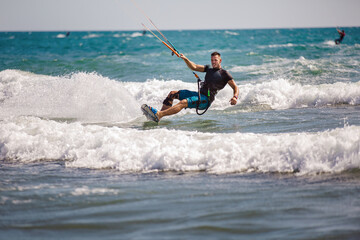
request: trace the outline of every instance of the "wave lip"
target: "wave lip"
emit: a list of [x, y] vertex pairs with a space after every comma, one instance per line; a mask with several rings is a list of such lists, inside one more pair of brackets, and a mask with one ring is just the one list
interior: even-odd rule
[[[143, 83], [135, 82], [120, 82], [112, 80], [94, 73], [74, 73], [68, 76], [56, 77], [36, 74], [15, 70], [5, 70], [0, 72], [0, 118], [3, 119], [12, 116], [34, 116], [53, 119], [57, 118], [66, 119], [72, 119], [84, 122], [128, 122], [141, 117], [140, 104], [146, 103], [156, 108], [161, 108], [162, 102], [171, 90], [186, 89], [197, 91], [196, 84], [175, 80], [166, 81], [153, 79]], [[258, 83], [238, 84], [240, 93], [238, 102], [238, 106], [248, 106], [253, 110], [260, 106], [266, 106], [266, 109], [283, 109], [336, 106], [345, 104], [354, 106], [360, 104], [360, 82], [337, 82], [332, 84], [306, 85], [295, 83], [287, 79], [282, 78]], [[226, 86], [217, 96], [209, 110], [224, 110], [230, 107], [229, 102], [229, 96], [232, 96], [232, 89]], [[188, 111], [183, 111], [179, 114], [184, 114]]]
[[211, 133], [189, 132], [177, 130], [157, 129], [147, 131], [114, 127], [105, 127], [94, 125], [85, 126], [78, 123], [62, 123], [31, 117], [20, 117], [0, 122], [0, 160], [27, 162], [56, 160], [65, 162], [66, 167], [101, 169], [115, 169], [123, 173], [162, 171], [175, 171], [179, 172], [202, 171], [219, 174], [243, 172], [257, 172], [264, 173], [271, 172], [309, 174], [326, 172], [331, 173], [340, 172], [355, 169], [360, 169], [360, 126], [349, 126], [328, 131], [313, 133], [262, 134], [242, 133]]
[[309, 107], [335, 106], [339, 104], [360, 105], [360, 82], [354, 83], [344, 83], [340, 82], [333, 84], [309, 85], [303, 85], [296, 83], [292, 83], [284, 79], [279, 79], [257, 84], [248, 84], [240, 86], [240, 92], [239, 101], [244, 103], [251, 102], [255, 104], [263, 104], [268, 105], [273, 109], [284, 109]]
[[[298, 83], [294, 83], [286, 79], [280, 78], [255, 84], [251, 83], [245, 84], [238, 84], [239, 90], [239, 96], [238, 105], [269, 106], [270, 109], [285, 109], [311, 107], [336, 106], [340, 104], [356, 105], [360, 105], [360, 82], [353, 82], [347, 83], [339, 82], [332, 84], [308, 85], [303, 85]], [[150, 80], [145, 83], [124, 83], [124, 87], [135, 97], [136, 101], [143, 103], [147, 103], [155, 107], [160, 108], [163, 100], [171, 90], [182, 89], [187, 89], [197, 91], [195, 83], [187, 83], [177, 80], [164, 81], [156, 80]], [[232, 88], [226, 87], [218, 93], [210, 109], [211, 110], [223, 110], [229, 108], [229, 96], [232, 96]]]
[[138, 117], [138, 113], [139, 105], [121, 82], [117, 82], [101, 76], [95, 73], [74, 73], [68, 76], [52, 77], [54, 76], [41, 75], [15, 70], [5, 70], [0, 72], [0, 118], [6, 118], [12, 116], [20, 116], [27, 115], [48, 118], [61, 118], [76, 119], [80, 121], [89, 122], [109, 121], [126, 122]]

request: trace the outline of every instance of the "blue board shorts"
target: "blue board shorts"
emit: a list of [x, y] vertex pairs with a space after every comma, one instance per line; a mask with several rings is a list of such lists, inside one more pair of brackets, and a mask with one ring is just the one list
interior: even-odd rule
[[[188, 108], [196, 108], [197, 106], [197, 101], [199, 100], [198, 93], [198, 92], [186, 90], [179, 90], [179, 100], [187, 99], [188, 105], [187, 109]], [[207, 108], [209, 103], [209, 101], [207, 97], [205, 95], [201, 94], [201, 101], [199, 107], [200, 110], [203, 110]]]

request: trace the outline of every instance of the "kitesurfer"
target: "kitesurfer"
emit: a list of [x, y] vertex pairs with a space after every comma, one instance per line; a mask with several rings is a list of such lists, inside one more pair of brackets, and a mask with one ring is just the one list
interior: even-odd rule
[[336, 31], [337, 30], [340, 36], [339, 38], [335, 40], [335, 44], [338, 44], [336, 45], [340, 44], [345, 36], [345, 34], [344, 30], [340, 31], [337, 27]]
[[[180, 53], [180, 56], [191, 70], [201, 72], [206, 72], [205, 80], [200, 89], [201, 99], [198, 96], [198, 92], [194, 91], [185, 90], [171, 91], [163, 102], [163, 105], [160, 111], [156, 110], [155, 108], [149, 107], [153, 114], [154, 121], [158, 122], [162, 117], [176, 114], [185, 108], [194, 108], [205, 109], [214, 101], [216, 94], [228, 84], [233, 90], [233, 95], [229, 102], [234, 106], [237, 102], [239, 92], [238, 88], [230, 73], [223, 69], [221, 66], [222, 59], [220, 53], [214, 51], [211, 55], [211, 62], [212, 68], [208, 65], [198, 65], [191, 61], [184, 55]], [[177, 104], [173, 106], [173, 100], [176, 99], [181, 100]]]

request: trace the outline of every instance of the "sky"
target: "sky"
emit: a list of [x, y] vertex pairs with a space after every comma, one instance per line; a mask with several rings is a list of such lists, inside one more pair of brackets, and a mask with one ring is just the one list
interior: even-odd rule
[[[141, 22], [151, 27], [143, 12], [161, 29], [166, 30], [209, 29], [238, 29], [271, 28], [299, 28], [322, 27], [338, 27], [360, 26], [360, 0], [216, 0], [92, 0], [0, 0], [0, 31], [107, 31], [130, 30], [142, 30]], [[137, 8], [133, 1], [141, 8]]]

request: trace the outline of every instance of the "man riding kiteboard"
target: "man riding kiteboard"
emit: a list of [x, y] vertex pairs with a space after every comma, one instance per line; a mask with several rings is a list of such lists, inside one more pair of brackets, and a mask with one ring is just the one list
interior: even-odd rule
[[337, 45], [341, 43], [346, 34], [345, 34], [344, 30], [340, 31], [337, 27], [336, 31], [337, 30], [340, 36], [339, 38], [335, 40], [335, 44], [337, 44]]
[[[200, 89], [200, 100], [198, 92], [186, 90], [171, 91], [163, 102], [163, 105], [160, 111], [156, 110], [156, 109], [145, 104], [141, 107], [143, 111], [149, 119], [158, 122], [163, 117], [176, 114], [185, 108], [190, 108], [207, 109], [214, 100], [217, 93], [228, 84], [233, 90], [233, 95], [229, 102], [234, 106], [237, 102], [239, 91], [237, 86], [230, 73], [229, 73], [220, 66], [222, 61], [220, 53], [214, 51], [211, 55], [211, 62], [212, 68], [208, 65], [198, 65], [188, 59], [185, 55], [181, 54], [179, 55], [191, 70], [201, 72], [206, 72], [205, 80]], [[180, 102], [173, 106], [173, 102], [174, 98], [180, 100]]]

